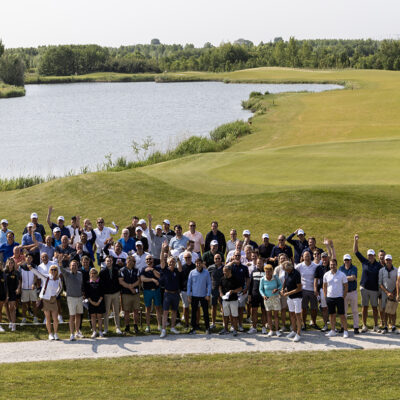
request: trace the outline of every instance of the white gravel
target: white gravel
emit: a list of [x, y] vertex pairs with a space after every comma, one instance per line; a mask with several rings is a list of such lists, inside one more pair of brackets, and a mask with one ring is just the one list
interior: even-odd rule
[[294, 343], [285, 337], [279, 337], [268, 338], [262, 334], [250, 335], [245, 333], [239, 334], [235, 339], [232, 335], [220, 336], [215, 334], [208, 336], [201, 334], [195, 336], [183, 335], [168, 335], [164, 340], [155, 335], [138, 337], [116, 337], [96, 339], [83, 339], [73, 342], [67, 340], [59, 341], [39, 341], [0, 343], [0, 363], [6, 363], [53, 360], [71, 359], [121, 357], [127, 356], [162, 355], [201, 354], [222, 353], [257, 352], [275, 352], [346, 350], [369, 349], [400, 349], [400, 335], [392, 334], [383, 335], [371, 332], [354, 336], [351, 331], [349, 339], [344, 339], [342, 335], [332, 338], [326, 338], [322, 332], [311, 332], [304, 333], [300, 342]]

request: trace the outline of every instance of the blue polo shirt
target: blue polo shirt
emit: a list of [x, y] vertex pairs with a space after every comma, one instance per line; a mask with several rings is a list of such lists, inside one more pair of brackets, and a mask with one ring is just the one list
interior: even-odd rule
[[181, 273], [175, 268], [173, 272], [169, 268], [165, 267], [164, 269], [161, 269], [160, 280], [160, 285], [164, 287], [166, 290], [171, 291], [175, 291], [175, 292], [179, 291], [181, 282]]
[[[355, 275], [356, 277], [357, 278], [357, 267], [352, 264], [351, 265], [349, 269], [346, 269], [345, 265], [343, 263], [343, 265], [339, 267], [339, 271], [344, 273], [346, 276], [350, 276]], [[357, 288], [357, 279], [355, 281], [348, 281], [348, 292], [352, 292], [356, 290]]]
[[373, 291], [379, 291], [378, 279], [379, 281], [379, 271], [382, 266], [376, 259], [374, 263], [370, 263], [368, 259], [367, 259], [359, 252], [355, 253], [355, 254], [362, 264], [362, 274], [360, 284], [360, 286], [366, 289]]
[[0, 245], [1, 245], [7, 242], [7, 233], [11, 231], [12, 230], [7, 229], [5, 232], [2, 230], [0, 230]]
[[[27, 233], [22, 236], [22, 243], [20, 243], [24, 246], [27, 245], [31, 245], [34, 243], [32, 238], [30, 234], [28, 233]], [[35, 238], [39, 243], [42, 242], [42, 237], [40, 233], [36, 232], [34, 232]], [[39, 248], [38, 247], [35, 251], [34, 249], [34, 253], [38, 253], [39, 252]]]
[[[61, 236], [62, 236], [66, 235], [69, 239], [71, 236], [69, 229], [64, 225], [61, 229], [58, 224], [53, 223], [52, 222], [51, 227], [52, 232], [54, 228], [59, 227], [61, 231]], [[54, 237], [54, 233], [52, 233], [53, 238]]]
[[211, 295], [211, 278], [208, 270], [203, 268], [200, 273], [196, 268], [190, 272], [188, 280], [187, 288], [187, 292], [188, 296], [199, 297], [205, 297]]
[[187, 244], [189, 240], [189, 238], [183, 235], [182, 236], [179, 240], [176, 236], [172, 238], [169, 244], [170, 248], [173, 249], [177, 249], [182, 248], [186, 249]]
[[136, 252], [136, 248], [135, 243], [136, 242], [134, 238], [130, 237], [127, 241], [123, 238], [121, 238], [117, 241], [122, 244], [123, 251], [127, 253], [132, 250], [135, 252]]
[[9, 245], [7, 242], [1, 245], [0, 248], [0, 252], [3, 252], [3, 261], [4, 263], [8, 260], [7, 259], [13, 256], [13, 251], [14, 247], [20, 246], [18, 245], [20, 244], [14, 241], [13, 244]]

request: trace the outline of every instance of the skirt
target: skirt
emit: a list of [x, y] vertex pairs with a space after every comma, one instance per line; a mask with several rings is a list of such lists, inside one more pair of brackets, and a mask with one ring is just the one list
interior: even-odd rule
[[57, 300], [55, 296], [52, 296], [49, 300], [43, 299], [43, 311], [50, 311], [50, 312], [54, 311], [58, 311]]
[[93, 306], [93, 305], [89, 303], [89, 314], [104, 314], [105, 312], [105, 304], [104, 299], [103, 299], [99, 306]]

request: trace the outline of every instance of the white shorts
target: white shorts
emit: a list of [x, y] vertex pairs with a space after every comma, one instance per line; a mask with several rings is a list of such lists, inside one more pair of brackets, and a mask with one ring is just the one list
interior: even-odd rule
[[183, 308], [189, 308], [189, 304], [187, 292], [183, 291], [182, 292], [181, 290], [180, 295], [182, 302]]
[[223, 313], [224, 317], [228, 317], [228, 316], [232, 315], [232, 317], [238, 317], [238, 302], [237, 300], [229, 301], [223, 300], [222, 303], [223, 309]]
[[287, 300], [289, 312], [293, 312], [297, 314], [302, 312], [302, 298], [296, 298], [292, 299], [289, 297], [288, 296]]
[[68, 297], [67, 295], [67, 302], [70, 316], [73, 316], [77, 314], [83, 314], [83, 297]]
[[29, 302], [36, 302], [38, 298], [37, 295], [37, 291], [34, 289], [22, 289], [21, 297], [21, 301], [22, 303]]
[[321, 287], [320, 292], [320, 303], [322, 308], [327, 308], [326, 298], [325, 300], [325, 298], [323, 289]]

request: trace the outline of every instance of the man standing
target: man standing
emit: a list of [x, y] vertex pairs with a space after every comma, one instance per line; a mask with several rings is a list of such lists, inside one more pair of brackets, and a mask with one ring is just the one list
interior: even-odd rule
[[19, 243], [15, 242], [14, 239], [14, 234], [12, 231], [8, 231], [6, 238], [6, 242], [1, 245], [0, 246], [0, 251], [3, 255], [3, 263], [5, 264], [8, 258], [9, 258], [13, 256], [13, 251], [14, 247], [19, 246]]
[[[391, 326], [391, 329], [395, 328], [396, 321], [395, 320], [395, 314], [396, 308], [393, 306], [394, 312], [388, 312], [385, 310], [391, 311], [390, 303], [394, 302], [396, 298], [397, 268], [393, 267], [392, 260], [392, 256], [389, 254], [385, 254], [385, 267], [381, 268], [379, 272], [379, 286], [381, 290], [382, 295], [381, 304], [381, 309], [383, 314], [384, 324], [383, 329], [379, 332], [384, 334], [388, 332], [388, 319]], [[387, 307], [388, 302], [389, 306]]]
[[244, 230], [242, 234], [243, 236], [243, 244], [244, 246], [251, 245], [253, 250], [257, 248], [258, 248], [258, 244], [252, 240], [251, 239], [251, 232], [247, 229], [245, 230]]
[[[196, 268], [195, 264], [193, 262], [191, 253], [185, 252], [183, 254], [183, 259], [184, 261], [182, 265], [180, 296], [182, 301], [184, 320], [187, 328], [189, 327], [189, 303], [187, 289], [187, 285], [190, 272]], [[164, 245], [163, 247], [164, 249], [168, 246]]]
[[256, 269], [251, 273], [249, 289], [249, 302], [251, 306], [252, 326], [248, 332], [250, 334], [257, 333], [258, 308], [261, 307], [261, 311], [262, 333], [266, 335], [266, 312], [265, 308], [264, 301], [260, 293], [260, 283], [261, 279], [265, 276], [264, 266], [264, 262], [262, 258], [257, 259]]
[[260, 257], [261, 257], [266, 260], [270, 258], [272, 250], [274, 246], [275, 245], [269, 242], [269, 237], [268, 233], [264, 233], [262, 236], [263, 243], [258, 247]]
[[236, 229], [231, 229], [230, 234], [230, 241], [229, 239], [226, 246], [226, 250], [229, 254], [230, 251], [234, 251], [236, 247], [237, 237], [237, 233]]
[[278, 260], [279, 254], [284, 253], [287, 255], [288, 259], [292, 261], [293, 264], [293, 252], [290, 246], [286, 245], [286, 239], [284, 235], [279, 235], [278, 240], [278, 245], [275, 245], [272, 250], [271, 253], [270, 259], [268, 260], [273, 266], [277, 266], [278, 264]]
[[1, 222], [0, 239], [0, 245], [1, 245], [7, 242], [7, 233], [11, 231], [8, 228], [8, 220], [4, 219], [2, 219]]
[[74, 216], [72, 217], [71, 218], [71, 224], [67, 226], [70, 232], [71, 244], [73, 247], [77, 244], [76, 243], [80, 241], [80, 216]]
[[346, 275], [337, 270], [337, 262], [335, 258], [330, 261], [330, 270], [323, 276], [323, 287], [324, 293], [328, 307], [329, 316], [330, 318], [331, 330], [325, 335], [328, 337], [332, 337], [337, 335], [335, 328], [336, 322], [336, 312], [339, 316], [344, 329], [343, 336], [344, 338], [348, 338], [347, 322], [344, 309], [344, 298], [347, 296], [348, 284]]
[[211, 330], [216, 328], [216, 318], [218, 305], [222, 304], [221, 303], [219, 289], [222, 277], [224, 276], [223, 272], [223, 268], [222, 257], [219, 253], [214, 256], [214, 263], [208, 267], [208, 272], [210, 273], [212, 288], [211, 293], [212, 315], [212, 323], [210, 327]]
[[[38, 214], [34, 212], [35, 213], [32, 213], [30, 217], [33, 224], [34, 231], [39, 233], [42, 237], [42, 241], [44, 242], [46, 234], [44, 226], [42, 224], [38, 223]], [[27, 227], [25, 227], [23, 233], [24, 234], [28, 232]]]
[[323, 278], [325, 274], [330, 270], [329, 258], [328, 253], [324, 252], [321, 256], [322, 260], [321, 264], [317, 266], [315, 273], [314, 280], [314, 292], [317, 293], [320, 298], [320, 303], [321, 309], [324, 325], [321, 331], [325, 333], [328, 329], [328, 318], [329, 320], [328, 309], [326, 299], [323, 289]]
[[137, 267], [140, 273], [147, 267], [146, 261], [146, 257], [151, 254], [147, 252], [144, 252], [143, 245], [142, 241], [138, 241], [134, 244], [136, 244], [136, 253], [134, 253], [134, 256], [136, 260], [136, 269]]
[[[25, 233], [22, 237], [21, 245], [24, 248], [30, 249], [35, 242], [34, 241], [32, 237], [34, 235], [37, 242], [42, 242], [42, 238], [41, 234], [35, 231], [34, 230], [34, 224], [31, 222], [27, 224], [27, 233]], [[33, 261], [37, 266], [40, 262], [40, 257], [39, 248], [36, 248], [31, 250], [33, 257]]]
[[197, 231], [196, 230], [196, 224], [194, 221], [190, 221], [189, 224], [189, 231], [185, 232], [184, 235], [185, 236], [194, 241], [194, 247], [193, 251], [197, 253], [200, 257], [203, 252], [204, 254], [204, 247], [205, 243], [204, 238], [201, 232]]
[[105, 227], [104, 224], [104, 220], [102, 217], [98, 217], [100, 218], [97, 218], [97, 227], [94, 231], [96, 235], [96, 248], [97, 246], [96, 252], [97, 262], [100, 267], [101, 265], [101, 253], [105, 245], [106, 240], [107, 240], [112, 236], [110, 235], [115, 235], [118, 231], [118, 227], [119, 226], [115, 225], [115, 229], [109, 227]]
[[304, 261], [296, 265], [296, 269], [300, 272], [301, 276], [302, 290], [302, 305], [303, 327], [304, 331], [306, 328], [306, 324], [308, 309], [308, 305], [310, 305], [312, 323], [311, 327], [315, 329], [319, 329], [316, 323], [317, 312], [318, 306], [318, 292], [314, 290], [314, 282], [315, 272], [318, 266], [311, 261], [311, 255], [309, 251], [305, 251], [303, 254]]
[[224, 234], [220, 231], [218, 229], [218, 222], [214, 220], [211, 224], [211, 231], [206, 235], [205, 244], [205, 249], [204, 249], [206, 252], [210, 250], [211, 242], [215, 240], [218, 244], [218, 251], [224, 255], [226, 251], [226, 242]]
[[189, 238], [188, 238], [182, 234], [182, 226], [178, 224], [174, 226], [175, 236], [170, 240], [169, 245], [171, 250], [178, 250], [180, 254], [182, 252], [186, 249], [186, 248]]
[[[306, 238], [305, 237], [305, 233], [303, 229], [299, 228], [293, 233], [288, 236], [287, 240], [294, 248], [294, 260], [296, 264], [300, 263], [300, 260], [304, 250], [308, 247], [308, 242]], [[296, 234], [298, 238], [298, 240], [293, 239], [293, 238]]]
[[162, 233], [167, 237], [168, 243], [169, 243], [171, 239], [175, 236], [175, 232], [174, 231], [170, 229], [170, 222], [168, 219], [164, 219], [163, 224], [163, 229]]
[[213, 240], [210, 244], [210, 250], [205, 252], [203, 255], [203, 261], [205, 262], [206, 266], [207, 267], [208, 267], [214, 263], [214, 259], [216, 254], [219, 254], [221, 257], [223, 262], [224, 260], [224, 258], [223, 253], [218, 250], [219, 246], [217, 241]]
[[191, 322], [192, 328], [189, 334], [196, 334], [196, 329], [200, 329], [197, 323], [197, 313], [199, 302], [202, 307], [206, 330], [206, 334], [210, 334], [209, 316], [209, 312], [208, 308], [211, 294], [211, 279], [208, 270], [203, 267], [203, 261], [200, 259], [196, 259], [196, 268], [190, 272], [187, 285], [188, 291], [188, 299], [191, 304], [192, 309]]
[[63, 216], [58, 216], [57, 220], [57, 224], [53, 223], [51, 220], [51, 216], [53, 209], [52, 205], [51, 207], [50, 205], [48, 209], [47, 222], [49, 226], [52, 231], [56, 228], [58, 227], [59, 228], [61, 232], [61, 236], [62, 236], [66, 235], [69, 239], [70, 237], [70, 232], [68, 228], [64, 225], [65, 220]]
[[354, 235], [354, 242], [353, 251], [362, 264], [362, 274], [360, 284], [360, 289], [362, 301], [362, 315], [363, 325], [362, 332], [364, 333], [368, 331], [367, 325], [368, 309], [370, 303], [373, 311], [374, 325], [374, 331], [378, 332], [378, 312], [379, 276], [379, 271], [381, 267], [380, 263], [376, 259], [374, 250], [370, 248], [367, 252], [367, 260], [359, 251], [359, 235]]

